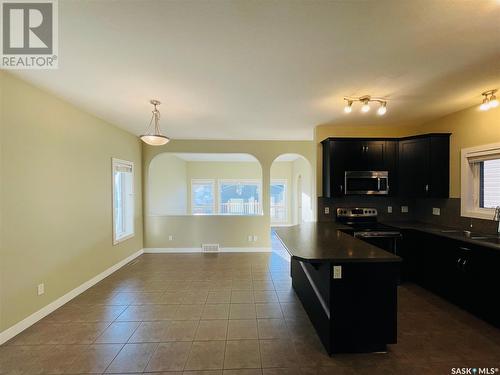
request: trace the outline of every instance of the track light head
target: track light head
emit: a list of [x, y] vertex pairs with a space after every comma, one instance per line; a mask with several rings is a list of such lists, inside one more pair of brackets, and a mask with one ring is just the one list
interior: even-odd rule
[[495, 108], [499, 106], [499, 102], [495, 95], [496, 94], [492, 94], [489, 99], [489, 107], [491, 108]]
[[352, 106], [353, 102], [352, 100], [348, 100], [346, 106], [344, 108], [344, 112], [347, 113], [351, 113], [352, 111]]
[[488, 98], [485, 95], [485, 97], [482, 102], [482, 103], [479, 108], [482, 111], [486, 111], [490, 109], [490, 106]]
[[367, 99], [366, 98], [363, 102], [363, 104], [361, 108], [361, 111], [364, 113], [366, 113], [370, 111], [369, 100]]
[[380, 106], [377, 111], [377, 114], [381, 116], [386, 114], [387, 111], [386, 102], [381, 102]]

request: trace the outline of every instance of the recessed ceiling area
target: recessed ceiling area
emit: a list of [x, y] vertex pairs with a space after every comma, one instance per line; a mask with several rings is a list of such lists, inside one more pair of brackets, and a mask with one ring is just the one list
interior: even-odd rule
[[[321, 124], [378, 125], [415, 125], [479, 103], [484, 90], [500, 87], [500, 4], [497, 0], [453, 1], [420, 0], [416, 1], [281, 1], [277, 2], [229, 1], [59, 1], [59, 69], [51, 71], [18, 71], [13, 73], [112, 123], [139, 136], [150, 119], [150, 98], [161, 99], [161, 126], [165, 134], [175, 139], [312, 139], [314, 127]], [[343, 111], [343, 96], [371, 95], [388, 99], [387, 114], [381, 117], [354, 112], [346, 116]]]

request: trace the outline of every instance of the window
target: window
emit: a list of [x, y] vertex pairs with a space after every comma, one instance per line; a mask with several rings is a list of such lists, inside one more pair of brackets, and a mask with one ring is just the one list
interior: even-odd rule
[[191, 182], [191, 189], [192, 215], [211, 215], [215, 213], [215, 200], [214, 187], [215, 185], [214, 180], [201, 180], [193, 179]]
[[486, 219], [492, 219], [494, 214], [494, 208], [500, 205], [500, 144], [477, 147], [462, 150], [461, 189], [461, 212], [462, 216]]
[[271, 223], [283, 223], [287, 222], [287, 208], [286, 195], [287, 185], [286, 180], [272, 180], [270, 188], [270, 201]]
[[219, 213], [223, 215], [257, 215], [261, 213], [260, 197], [261, 185], [259, 181], [247, 180], [219, 180]]
[[116, 244], [134, 236], [134, 179], [133, 162], [121, 160], [116, 159], [112, 159], [113, 207], [113, 244]]
[[480, 208], [494, 208], [500, 205], [500, 159], [481, 161], [479, 164], [480, 175], [479, 184], [480, 184], [479, 191], [480, 198], [479, 205]]

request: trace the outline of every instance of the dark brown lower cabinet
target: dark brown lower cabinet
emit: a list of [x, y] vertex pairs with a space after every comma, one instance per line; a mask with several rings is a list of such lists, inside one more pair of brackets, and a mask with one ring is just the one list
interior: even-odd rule
[[495, 326], [500, 327], [500, 307], [497, 300], [500, 290], [500, 250], [495, 249], [416, 230], [404, 230], [400, 255], [403, 259], [402, 270], [402, 280], [414, 282], [486, 320]]

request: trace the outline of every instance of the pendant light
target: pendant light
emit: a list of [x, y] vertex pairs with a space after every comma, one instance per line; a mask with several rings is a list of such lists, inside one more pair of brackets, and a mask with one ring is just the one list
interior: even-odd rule
[[158, 100], [153, 99], [149, 101], [154, 107], [152, 112], [152, 116], [149, 124], [147, 128], [145, 134], [140, 136], [140, 139], [147, 144], [153, 146], [159, 146], [167, 144], [170, 140], [170, 138], [161, 134], [160, 125], [159, 126], [160, 113], [157, 107], [161, 104]]

